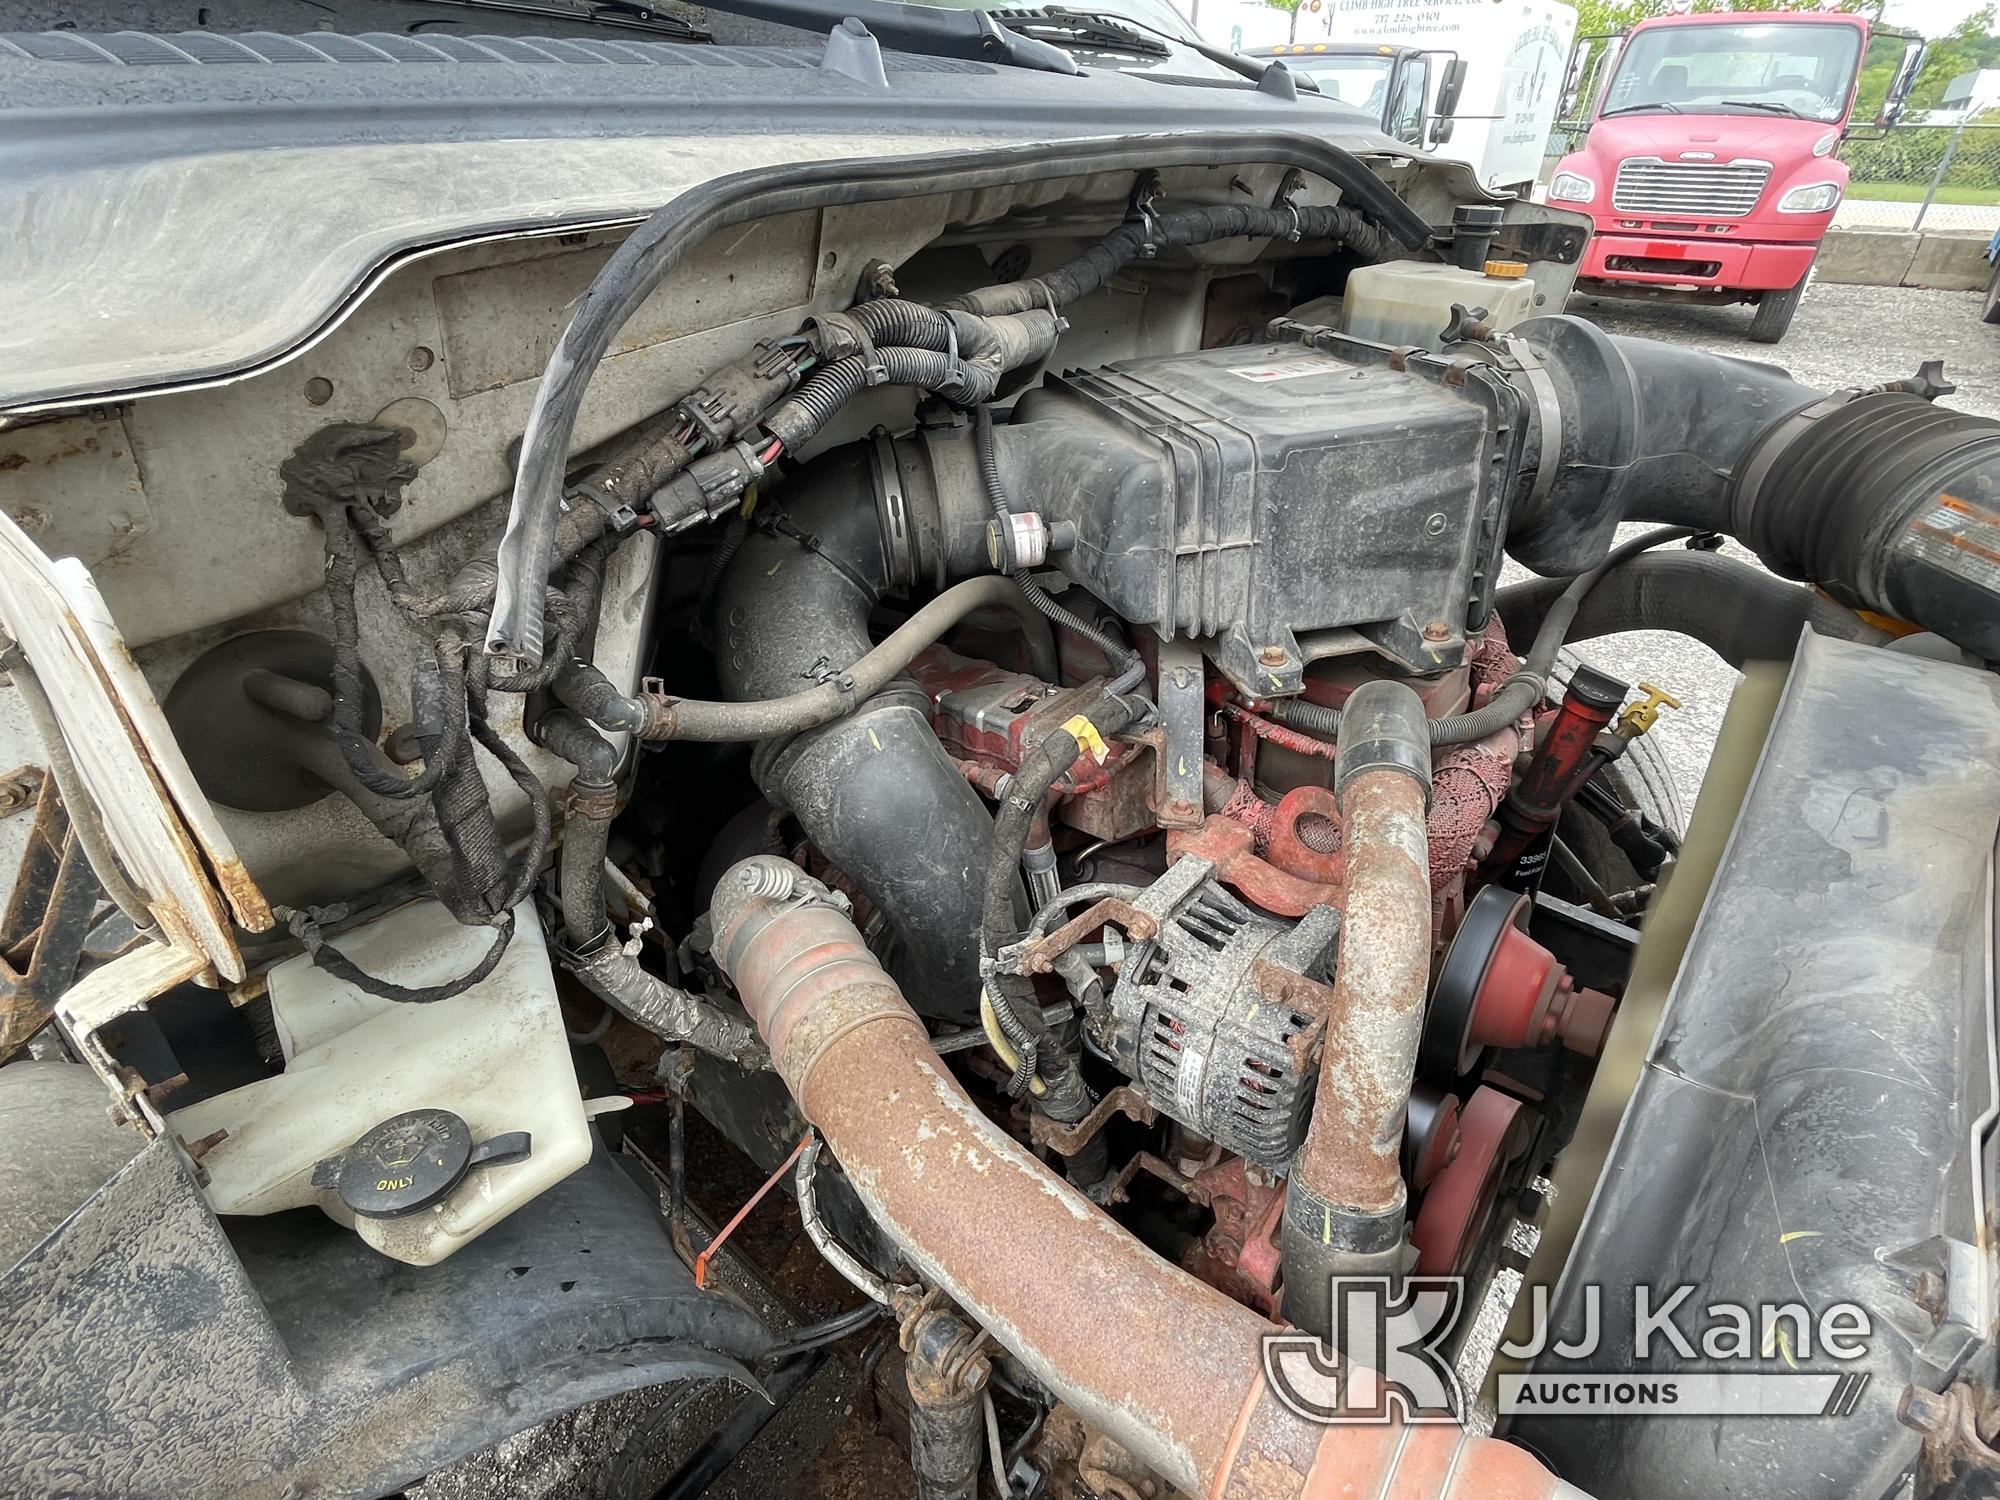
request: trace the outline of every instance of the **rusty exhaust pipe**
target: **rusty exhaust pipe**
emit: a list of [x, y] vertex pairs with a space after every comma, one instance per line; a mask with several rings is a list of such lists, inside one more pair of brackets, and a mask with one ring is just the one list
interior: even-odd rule
[[1404, 1237], [1406, 1194], [1400, 1163], [1400, 1148], [1422, 1030], [1432, 931], [1426, 816], [1431, 783], [1429, 732], [1421, 700], [1407, 684], [1383, 679], [1355, 689], [1343, 710], [1335, 776], [1347, 880], [1334, 988], [1312, 1119], [1289, 1175], [1281, 1239], [1285, 1317], [1325, 1339], [1332, 1332], [1331, 1282], [1336, 1276], [1400, 1276], [1406, 1268]]
[[1321, 1425], [1289, 1409], [1265, 1383], [1261, 1340], [1274, 1326], [1156, 1256], [987, 1119], [934, 1053], [924, 1028], [827, 889], [785, 861], [759, 856], [733, 868], [718, 887], [712, 912], [714, 952], [770, 1046], [775, 1066], [841, 1163], [866, 1206], [924, 1278], [942, 1289], [1067, 1404], [1179, 1489], [1215, 1500], [1328, 1500], [1348, 1494], [1414, 1500], [1578, 1500], [1582, 1496], [1517, 1448], [1449, 1426]]

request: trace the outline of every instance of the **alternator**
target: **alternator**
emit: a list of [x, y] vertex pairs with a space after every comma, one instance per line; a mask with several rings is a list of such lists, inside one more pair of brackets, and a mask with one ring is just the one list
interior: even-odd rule
[[1158, 935], [1135, 950], [1124, 965], [1111, 997], [1109, 1024], [1096, 1038], [1115, 1063], [1137, 1082], [1156, 1107], [1183, 1125], [1259, 1166], [1282, 1171], [1304, 1135], [1331, 991], [1323, 981], [1338, 932], [1339, 915], [1329, 907], [1316, 908], [1292, 925], [1256, 913], [1214, 881], [1208, 861], [1182, 859], [1132, 904], [1158, 921]]

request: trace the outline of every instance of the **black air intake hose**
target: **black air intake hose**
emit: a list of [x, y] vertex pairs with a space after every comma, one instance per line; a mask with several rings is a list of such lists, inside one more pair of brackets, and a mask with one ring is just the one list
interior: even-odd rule
[[[1987, 659], [2000, 659], [2000, 480], [2000, 421], [1941, 408], [1898, 385], [1828, 394], [1800, 384], [1773, 366], [1611, 335], [1577, 318], [1530, 319], [1513, 330], [1542, 361], [1560, 417], [1559, 470], [1543, 493], [1522, 496], [1510, 515], [1508, 551], [1545, 576], [1578, 573], [1604, 556], [1619, 522], [1658, 521], [1735, 535], [1776, 572], [1816, 584], [1846, 604], [1914, 622]], [[1533, 377], [1516, 378], [1540, 411]]]
[[[1666, 630], [1697, 639], [1737, 669], [1754, 660], [1789, 660], [1796, 650], [1801, 632], [1809, 624], [1818, 634], [1873, 643], [1885, 638], [1852, 612], [1810, 588], [1783, 581], [1747, 563], [1708, 552], [1662, 551], [1638, 556], [1606, 575], [1584, 600], [1566, 634], [1569, 643], [1636, 630]], [[1525, 649], [1569, 579], [1533, 579], [1499, 589], [1494, 607], [1516, 649]]]
[[[795, 815], [816, 848], [857, 883], [901, 940], [901, 956], [890, 967], [936, 1016], [966, 1023], [976, 1018], [979, 994], [980, 875], [992, 824], [985, 804], [954, 766], [929, 725], [929, 702], [914, 687], [894, 684], [841, 719], [788, 740], [760, 745], [751, 766], [765, 797]], [[786, 493], [781, 526], [748, 535], [718, 585], [715, 615], [721, 683], [731, 698], [755, 701], [791, 693], [854, 662], [871, 648], [868, 616], [894, 580], [879, 529], [867, 444], [837, 449], [799, 474]]]
[[1829, 399], [1777, 427], [1748, 457], [1734, 494], [1734, 531], [1776, 571], [1786, 576], [1813, 581], [1842, 601], [1920, 625], [1989, 660], [2000, 660], [2000, 432], [2000, 421], [1940, 407], [1906, 391], [1885, 390]]

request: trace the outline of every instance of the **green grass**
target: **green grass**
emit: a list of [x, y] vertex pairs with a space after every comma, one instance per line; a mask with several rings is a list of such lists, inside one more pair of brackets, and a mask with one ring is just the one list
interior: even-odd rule
[[[1921, 202], [1927, 193], [1927, 185], [1898, 182], [1888, 183], [1863, 182], [1856, 180], [1849, 183], [1846, 196], [1851, 199], [1906, 202]], [[1934, 202], [1959, 205], [2000, 205], [2000, 188], [1965, 187], [1947, 183], [1939, 187]]]

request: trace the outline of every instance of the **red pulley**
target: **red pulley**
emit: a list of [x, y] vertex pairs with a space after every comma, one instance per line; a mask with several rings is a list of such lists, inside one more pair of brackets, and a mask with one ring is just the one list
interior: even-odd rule
[[1490, 1227], [1506, 1166], [1522, 1144], [1523, 1105], [1513, 1098], [1483, 1085], [1476, 1089], [1458, 1116], [1458, 1152], [1425, 1190], [1411, 1234], [1418, 1256], [1416, 1271], [1422, 1275], [1450, 1275], [1464, 1272]]
[[1526, 931], [1532, 903], [1527, 895], [1490, 885], [1472, 900], [1438, 974], [1420, 1052], [1419, 1073], [1442, 1087], [1472, 1071], [1483, 1047], [1535, 1047], [1558, 1041], [1572, 1051], [1593, 1056], [1600, 1050], [1617, 1002], [1611, 995], [1576, 986], [1564, 966]]

